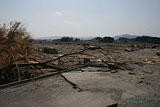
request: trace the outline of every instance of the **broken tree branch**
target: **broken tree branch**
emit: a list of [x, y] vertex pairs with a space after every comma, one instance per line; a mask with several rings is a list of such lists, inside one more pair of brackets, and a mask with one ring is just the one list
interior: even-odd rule
[[[88, 54], [82, 53], [85, 52], [87, 50], [88, 50], [88, 48], [86, 49], [81, 50], [81, 51], [67, 54], [65, 54], [57, 58], [42, 62], [36, 63], [28, 63], [18, 64], [19, 67], [30, 66], [44, 66], [42, 67], [46, 66], [45, 67], [48, 66], [50, 69], [50, 67], [58, 70], [63, 70], [65, 69], [61, 68], [51, 65], [53, 66], [47, 65], [46, 65], [47, 63], [55, 61], [67, 56], [79, 54], [90, 55]], [[0, 71], [10, 68], [16, 67], [16, 64], [14, 64], [5, 68], [1, 68]]]

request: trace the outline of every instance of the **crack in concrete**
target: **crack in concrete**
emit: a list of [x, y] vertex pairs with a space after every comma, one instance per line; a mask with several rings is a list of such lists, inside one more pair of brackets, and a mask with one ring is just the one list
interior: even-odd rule
[[78, 89], [80, 93], [81, 92], [84, 90], [82, 89], [76, 84], [70, 81], [64, 76], [61, 74], [60, 73], [61, 77], [63, 77], [65, 81], [66, 81], [70, 84], [72, 85], [73, 89]]

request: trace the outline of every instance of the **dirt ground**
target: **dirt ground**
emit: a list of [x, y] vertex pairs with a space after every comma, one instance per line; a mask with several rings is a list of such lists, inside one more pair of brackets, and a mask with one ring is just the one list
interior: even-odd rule
[[[55, 76], [27, 83], [17, 87], [17, 86], [4, 89], [0, 91], [0, 107], [110, 107], [160, 107], [160, 57], [155, 53], [160, 52], [160, 47], [152, 48], [154, 44], [139, 44], [133, 43], [127, 44], [117, 43], [113, 44], [95, 43], [43, 43], [39, 44], [35, 44], [35, 48], [40, 49], [45, 47], [54, 48], [58, 51], [58, 54], [47, 54], [40, 51], [37, 57], [37, 61], [44, 61], [55, 58], [68, 53], [77, 52], [91, 46], [102, 47], [98, 49], [91, 49], [87, 50], [82, 54], [72, 55], [65, 57], [58, 61], [51, 63], [52, 64], [57, 64], [61, 67], [66, 68], [72, 68], [77, 67], [85, 64], [89, 66], [81, 69], [66, 73], [59, 74]], [[85, 61], [87, 58], [87, 62]]]

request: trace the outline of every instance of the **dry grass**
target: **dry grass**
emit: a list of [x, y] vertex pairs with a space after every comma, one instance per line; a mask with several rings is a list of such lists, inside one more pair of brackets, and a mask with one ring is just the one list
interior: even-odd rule
[[[12, 64], [16, 64], [21, 62], [25, 63], [23, 62], [27, 63], [27, 59], [30, 55], [34, 53], [34, 50], [32, 46], [33, 40], [31, 39], [31, 35], [27, 32], [26, 28], [21, 25], [21, 22], [12, 22], [8, 25], [10, 26], [6, 26], [6, 24], [4, 24], [1, 26], [0, 27], [0, 60], [0, 69], [8, 67], [12, 65]], [[5, 71], [1, 71], [0, 74], [0, 80], [4, 80], [6, 78], [10, 78], [11, 75], [14, 79], [13, 75], [15, 75], [14, 71], [19, 71], [17, 70], [12, 69]], [[16, 73], [17, 75], [17, 72]]]
[[27, 57], [34, 52], [33, 51], [32, 45], [33, 41], [30, 36], [30, 35], [23, 26], [22, 27], [20, 22], [16, 22], [12, 23], [11, 21], [9, 28], [4, 24], [4, 25], [0, 27], [0, 57], [1, 55], [0, 60], [0, 67], [5, 67], [10, 65], [16, 62], [17, 61], [24, 59], [23, 60], [23, 61], [27, 61]]

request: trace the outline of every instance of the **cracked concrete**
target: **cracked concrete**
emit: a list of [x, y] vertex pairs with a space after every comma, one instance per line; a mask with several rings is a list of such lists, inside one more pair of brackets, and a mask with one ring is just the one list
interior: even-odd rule
[[[92, 107], [106, 107], [113, 104], [117, 104], [121, 107], [127, 106], [128, 107], [132, 107], [135, 105], [145, 105], [140, 103], [139, 98], [141, 101], [145, 100], [144, 103], [145, 101], [154, 102], [150, 98], [155, 99], [154, 101], [159, 102], [158, 97], [159, 99], [159, 91], [156, 95], [151, 87], [145, 84], [138, 84], [134, 81], [129, 81], [129, 79], [136, 79], [134, 75], [129, 75], [127, 71], [123, 72], [124, 71], [120, 71], [115, 74], [113, 74], [109, 72], [82, 72], [74, 71], [76, 72], [64, 73], [61, 75], [57, 75], [57, 76], [42, 80], [29, 83], [19, 87], [15, 87], [6, 89], [0, 91], [0, 107], [38, 107]], [[83, 90], [84, 91], [79, 91], [79, 89]], [[73, 86], [77, 86], [74, 89]]]
[[[120, 80], [116, 78], [114, 78], [106, 74], [110, 74], [108, 73], [87, 72], [83, 72], [79, 73], [75, 72], [77, 73], [63, 73], [64, 76], [70, 81], [74, 83], [80, 87], [84, 92], [88, 93], [92, 93], [96, 94], [96, 92], [98, 97], [99, 93], [103, 94], [102, 95], [101, 97], [106, 97], [111, 100], [115, 103], [120, 102], [118, 101], [123, 100], [137, 96], [144, 95], [148, 95], [151, 90], [148, 86], [144, 85], [138, 85], [138, 84]], [[81, 95], [80, 93], [79, 95]], [[67, 98], [66, 99], [67, 101]]]
[[70, 81], [64, 76], [61, 74], [60, 73], [61, 77], [65, 78], [63, 79], [65, 80], [70, 84], [71, 84], [74, 89], [78, 89], [80, 93], [82, 91], [84, 90], [82, 89], [74, 83]]

